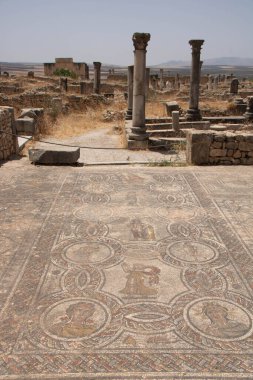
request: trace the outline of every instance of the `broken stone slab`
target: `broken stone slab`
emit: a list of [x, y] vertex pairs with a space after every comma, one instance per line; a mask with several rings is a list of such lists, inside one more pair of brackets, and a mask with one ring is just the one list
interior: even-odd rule
[[59, 150], [37, 149], [29, 149], [29, 160], [34, 163], [37, 164], [75, 164], [78, 160], [80, 157], [80, 148], [76, 148], [78, 149]]

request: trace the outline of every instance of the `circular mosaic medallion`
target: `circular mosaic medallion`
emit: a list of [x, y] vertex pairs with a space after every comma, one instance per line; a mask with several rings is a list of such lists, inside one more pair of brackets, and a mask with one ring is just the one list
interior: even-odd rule
[[185, 317], [188, 322], [190, 327], [194, 329], [201, 334], [213, 339], [232, 339], [243, 338], [248, 334], [252, 327], [252, 321], [246, 310], [245, 310], [240, 306], [235, 304], [230, 301], [217, 299], [206, 299], [193, 302], [185, 311]]
[[211, 247], [207, 245], [198, 242], [190, 241], [180, 241], [171, 244], [167, 249], [167, 253], [173, 258], [181, 262], [198, 264], [199, 263], [206, 263], [213, 260], [217, 257], [217, 252]]
[[95, 334], [104, 327], [108, 316], [106, 309], [96, 302], [80, 298], [76, 299], [64, 300], [46, 310], [42, 318], [42, 325], [45, 332], [55, 338], [60, 339], [80, 339], [87, 338]]
[[56, 248], [52, 252], [52, 260], [55, 264], [65, 268], [76, 267], [85, 267], [89, 265], [96, 265], [97, 268], [103, 268], [111, 266], [122, 261], [123, 259], [122, 252], [123, 250], [121, 244], [116, 240], [110, 238], [106, 236], [99, 236], [89, 241], [76, 239], [70, 239], [60, 242]]
[[217, 291], [216, 296], [208, 295], [201, 297], [196, 293], [189, 292], [181, 295], [174, 299], [171, 305], [171, 316], [176, 328], [177, 334], [184, 340], [195, 345], [200, 346], [217, 349], [228, 350], [242, 350], [251, 349], [253, 337], [253, 326], [252, 322], [253, 318], [252, 313], [253, 305], [252, 300], [233, 292], [227, 291], [225, 293], [221, 291]]
[[67, 248], [65, 253], [65, 257], [68, 261], [79, 264], [90, 264], [101, 263], [111, 257], [113, 253], [109, 247], [103, 243], [91, 242], [86, 242], [84, 243], [80, 243], [74, 244]]
[[221, 245], [217, 242], [211, 240], [203, 239], [196, 241], [187, 239], [178, 241], [172, 241], [168, 239], [163, 239], [165, 240], [158, 244], [158, 249], [161, 254], [162, 260], [168, 264], [182, 268], [187, 267], [191, 268], [196, 267], [204, 267], [208, 266], [215, 267], [219, 267], [225, 264], [228, 259], [228, 255], [226, 249]]

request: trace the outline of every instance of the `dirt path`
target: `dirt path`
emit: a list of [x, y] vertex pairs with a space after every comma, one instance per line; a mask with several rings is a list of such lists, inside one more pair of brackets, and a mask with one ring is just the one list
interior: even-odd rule
[[[79, 162], [86, 164], [107, 163], [127, 163], [156, 162], [166, 161], [171, 162], [179, 161], [185, 162], [185, 155], [184, 151], [179, 154], [170, 154], [164, 151], [162, 152], [157, 152], [149, 150], [145, 151], [130, 151], [124, 148], [122, 135], [118, 134], [110, 128], [103, 128], [90, 131], [83, 135], [61, 140], [49, 137], [43, 139], [52, 142], [73, 145], [79, 147], [83, 146], [101, 148], [110, 148], [108, 149], [86, 149], [82, 148], [81, 150]], [[35, 143], [34, 148], [53, 149], [68, 149], [65, 147], [39, 142], [41, 143]]]

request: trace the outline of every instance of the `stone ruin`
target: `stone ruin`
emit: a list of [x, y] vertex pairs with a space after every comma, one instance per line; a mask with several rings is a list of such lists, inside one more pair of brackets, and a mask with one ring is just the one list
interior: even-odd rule
[[[106, 69], [101, 62], [95, 61], [89, 66], [84, 63], [74, 63], [72, 58], [57, 58], [53, 64], [44, 64], [45, 76], [39, 76], [33, 71], [28, 72], [26, 78], [20, 78], [4, 73], [0, 77], [0, 102], [2, 118], [0, 118], [1, 130], [6, 130], [6, 109], [14, 109], [16, 117], [15, 122], [7, 127], [18, 134], [25, 133], [35, 134], [39, 126], [38, 110], [49, 112], [66, 113], [72, 110], [85, 111], [92, 104], [101, 102], [107, 105], [114, 101], [115, 93], [120, 94], [127, 103], [126, 112], [126, 131], [129, 149], [145, 149], [159, 147], [169, 149], [175, 143], [181, 142], [187, 145], [187, 158], [189, 163], [207, 164], [252, 164], [251, 150], [242, 150], [242, 144], [238, 146], [236, 137], [233, 151], [227, 147], [227, 133], [239, 134], [244, 126], [252, 125], [253, 117], [253, 88], [252, 83], [241, 77], [236, 78], [234, 74], [202, 74], [203, 62], [200, 57], [204, 40], [190, 40], [192, 58], [190, 74], [174, 72], [165, 68], [155, 69], [151, 67], [146, 67], [146, 51], [150, 37], [150, 33], [134, 33], [132, 39], [134, 47], [134, 62], [125, 69]], [[147, 118], [145, 112], [146, 101], [151, 102], [154, 97], [167, 94], [175, 96], [174, 100], [164, 101], [164, 105], [167, 116], [158, 118]], [[199, 107], [199, 100], [210, 98], [228, 102], [228, 111], [212, 110]], [[1, 137], [1, 159], [5, 159], [15, 152], [15, 143], [2, 132]], [[205, 159], [201, 163], [201, 153], [196, 160], [197, 143], [201, 144], [201, 139], [211, 141], [205, 155]], [[58, 78], [52, 74], [58, 68], [65, 68], [76, 73], [77, 79], [62, 77]], [[184, 111], [180, 106], [180, 100], [188, 102], [188, 109]], [[248, 143], [247, 136], [251, 134], [247, 131], [245, 136], [241, 137], [243, 142]], [[222, 148], [218, 148], [218, 142], [222, 142]], [[23, 113], [28, 109], [28, 115]]]
[[44, 63], [44, 73], [46, 76], [50, 76], [54, 74], [55, 70], [60, 69], [66, 69], [74, 73], [78, 77], [82, 77], [85, 79], [89, 79], [89, 68], [87, 64], [85, 63], [77, 63], [73, 62], [73, 58], [55, 58], [55, 63]]

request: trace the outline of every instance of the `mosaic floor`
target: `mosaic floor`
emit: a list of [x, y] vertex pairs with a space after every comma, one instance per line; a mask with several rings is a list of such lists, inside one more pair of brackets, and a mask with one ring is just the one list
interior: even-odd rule
[[129, 379], [133, 380], [150, 379], [253, 379], [253, 168], [125, 168], [103, 169], [30, 167], [24, 172], [1, 169], [0, 198], [1, 227], [0, 232], [0, 379]]

